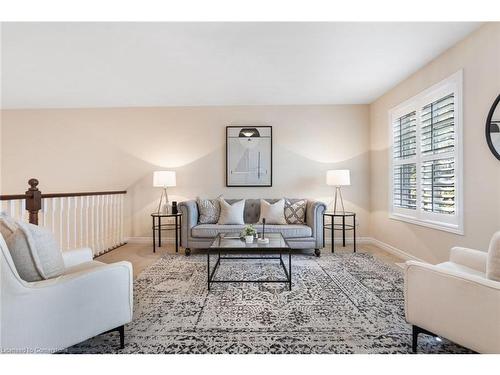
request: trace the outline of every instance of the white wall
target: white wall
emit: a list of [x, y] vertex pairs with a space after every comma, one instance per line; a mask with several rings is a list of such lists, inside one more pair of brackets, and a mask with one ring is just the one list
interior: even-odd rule
[[[377, 239], [417, 257], [433, 263], [447, 260], [450, 247], [458, 245], [486, 250], [491, 236], [495, 231], [500, 230], [500, 201], [498, 197], [500, 189], [500, 163], [491, 153], [485, 140], [485, 125], [488, 112], [494, 100], [500, 92], [500, 23], [491, 23], [485, 25], [378, 99], [370, 107], [371, 139], [371, 217], [370, 234]], [[465, 223], [465, 235], [463, 236], [390, 219], [388, 215], [388, 164], [389, 133], [388, 120], [388, 111], [393, 107], [454, 73], [463, 68], [463, 146], [464, 162], [463, 167]]]
[[[369, 216], [369, 111], [367, 105], [340, 105], [336, 106], [252, 106], [230, 107], [181, 107], [92, 109], [2, 110], [4, 132], [2, 141], [3, 193], [20, 193], [25, 191], [29, 177], [37, 177], [40, 181], [40, 190], [47, 192], [67, 192], [126, 189], [129, 221], [127, 231], [130, 236], [150, 236], [150, 213], [154, 211], [161, 191], [152, 187], [152, 171], [160, 169], [172, 169], [177, 171], [177, 187], [170, 189], [170, 200], [182, 200], [198, 196], [213, 197], [223, 193], [225, 197], [270, 198], [286, 196], [316, 198], [330, 201], [333, 190], [324, 183], [326, 170], [334, 168], [351, 168], [352, 186], [343, 189], [347, 208], [358, 212], [360, 225], [359, 236], [367, 235]], [[225, 125], [273, 125], [273, 186], [269, 188], [225, 188]]]

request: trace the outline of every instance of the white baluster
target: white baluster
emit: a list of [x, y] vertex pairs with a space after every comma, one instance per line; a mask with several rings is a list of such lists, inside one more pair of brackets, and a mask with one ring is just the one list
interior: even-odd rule
[[66, 229], [65, 233], [66, 241], [66, 249], [70, 249], [71, 247], [71, 233], [70, 228], [72, 200], [71, 197], [67, 197], [66, 200], [67, 204], [66, 217]]
[[42, 206], [41, 210], [42, 214], [42, 226], [47, 227], [47, 199], [42, 199]]
[[15, 201], [13, 200], [12, 199], [9, 203], [9, 216], [14, 217], [15, 213]]
[[55, 233], [56, 229], [55, 224], [56, 206], [56, 202], [57, 198], [51, 198], [51, 229], [52, 233]]
[[120, 222], [119, 227], [119, 243], [122, 244], [123, 244], [123, 222], [124, 206], [124, 194], [121, 194], [120, 197], [119, 217]]
[[73, 217], [73, 235], [72, 233], [73, 241], [73, 249], [78, 248], [78, 238], [79, 240], [78, 232], [78, 228], [79, 222], [78, 224], [77, 208], [81, 208], [78, 204], [78, 198], [74, 196]]
[[100, 239], [100, 230], [101, 226], [100, 217], [100, 209], [99, 204], [100, 200], [98, 195], [96, 195], [95, 198], [95, 205], [94, 207], [95, 213], [94, 217], [95, 221], [95, 233], [94, 231], [95, 236], [94, 255], [96, 255], [99, 253]]
[[87, 247], [91, 247], [92, 245], [91, 238], [90, 240], [89, 234], [90, 236], [89, 223], [89, 213], [90, 197], [88, 196], [86, 197], [85, 198], [85, 245]]
[[101, 226], [100, 230], [101, 236], [101, 240], [99, 250], [99, 254], [101, 254], [105, 249], [105, 203], [104, 196], [101, 195], [100, 198], [101, 205], [100, 208], [100, 213], [101, 217], [100, 222]]
[[109, 195], [105, 195], [104, 198], [105, 205], [104, 206], [105, 226], [104, 231], [105, 229], [104, 246], [102, 250], [103, 252], [107, 250], [109, 247]]
[[92, 250], [94, 255], [96, 254], [97, 246], [96, 235], [96, 231], [97, 223], [96, 225], [97, 220], [96, 213], [96, 206], [95, 208], [96, 202], [96, 197], [92, 195], [91, 200], [91, 212], [90, 217], [91, 223], [90, 227], [91, 231], [91, 238]]
[[64, 198], [61, 197], [59, 200], [59, 239], [61, 246], [62, 249], [65, 250], [64, 248], [64, 244], [63, 239], [64, 241], [63, 233], [64, 235], [64, 228], [63, 230], [64, 224], [63, 220], [64, 206]]
[[18, 216], [19, 215], [17, 219], [21, 221], [25, 221], [24, 216], [25, 218], [24, 212], [26, 204], [26, 202], [24, 199], [20, 199], [19, 198], [17, 207], [19, 210]]
[[113, 212], [112, 210], [113, 216], [113, 245], [114, 247], [118, 245], [117, 226], [117, 214], [116, 216], [117, 210], [117, 203], [118, 195], [113, 195]]
[[81, 196], [80, 198], [79, 209], [80, 216], [79, 221], [80, 230], [79, 237], [79, 245], [78, 247], [80, 248], [84, 246], [83, 236], [84, 230], [84, 221], [83, 217], [84, 213], [84, 196]]

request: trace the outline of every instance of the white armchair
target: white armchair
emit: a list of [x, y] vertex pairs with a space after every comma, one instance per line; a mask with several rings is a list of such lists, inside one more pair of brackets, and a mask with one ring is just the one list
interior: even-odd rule
[[51, 279], [34, 282], [25, 282], [19, 276], [3, 238], [0, 234], [1, 257], [0, 262], [1, 283], [0, 352], [54, 352], [68, 347], [105, 332], [116, 330], [120, 331], [120, 345], [124, 347], [124, 325], [132, 320], [133, 298], [133, 284], [132, 267], [129, 262], [118, 262], [111, 265], [92, 260], [92, 251], [87, 248], [63, 252], [65, 267], [64, 275]]
[[440, 336], [480, 353], [500, 353], [500, 282], [486, 278], [487, 252], [456, 247], [451, 249], [449, 261], [435, 265], [412, 261], [406, 262], [405, 279], [405, 304], [406, 320], [413, 325], [413, 351], [416, 352], [418, 334], [423, 333]]

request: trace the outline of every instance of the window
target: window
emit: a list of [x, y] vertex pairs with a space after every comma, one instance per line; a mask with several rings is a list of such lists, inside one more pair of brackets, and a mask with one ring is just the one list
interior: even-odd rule
[[461, 138], [462, 122], [462, 72], [460, 71], [450, 77], [394, 108], [390, 112], [391, 151], [390, 156], [390, 213], [392, 218], [447, 231], [463, 234], [462, 170], [462, 143]]

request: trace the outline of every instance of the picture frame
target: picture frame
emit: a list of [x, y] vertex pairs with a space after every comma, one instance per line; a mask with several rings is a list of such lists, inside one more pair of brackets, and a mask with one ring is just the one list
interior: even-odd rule
[[272, 187], [273, 163], [273, 145], [272, 126], [257, 126], [253, 125], [237, 126], [226, 126], [226, 187]]

